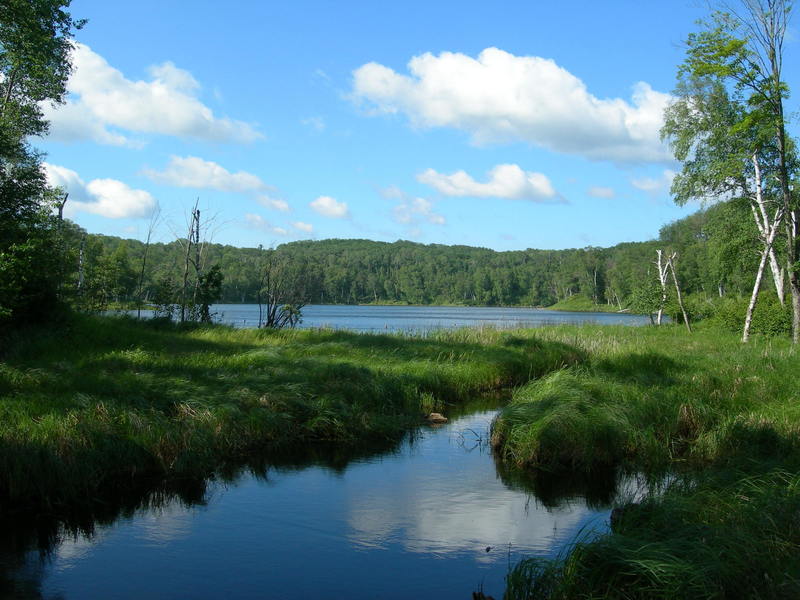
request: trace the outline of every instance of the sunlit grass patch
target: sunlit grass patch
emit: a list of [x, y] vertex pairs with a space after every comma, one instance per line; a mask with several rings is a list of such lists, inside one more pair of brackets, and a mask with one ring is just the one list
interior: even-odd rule
[[0, 364], [0, 442], [4, 451], [0, 473], [1, 503], [80, 502], [81, 493], [142, 473], [195, 476], [207, 473], [226, 459], [293, 444], [331, 441], [350, 444], [398, 439], [432, 410], [446, 410], [447, 403], [459, 403], [485, 391], [518, 385], [553, 370], [584, 360], [582, 354], [562, 343], [539, 341], [534, 331], [511, 333], [489, 329], [440, 332], [429, 335], [374, 335], [332, 330], [240, 330], [222, 326], [175, 326], [123, 318], [75, 317], [64, 330], [42, 331], [15, 342]]
[[554, 562], [535, 559], [520, 562], [509, 575], [506, 598], [708, 598], [715, 597], [790, 598], [799, 595], [800, 518], [797, 472], [800, 465], [800, 399], [797, 389], [798, 356], [787, 340], [758, 338], [743, 346], [735, 335], [706, 328], [690, 336], [676, 327], [601, 330], [590, 327], [556, 327], [541, 330], [541, 340], [568, 343], [586, 352], [588, 358], [580, 367], [558, 372], [520, 388], [495, 422], [492, 441], [505, 461], [555, 477], [614, 468], [655, 473], [668, 471], [680, 475], [666, 493], [626, 507], [610, 534], [582, 541]]

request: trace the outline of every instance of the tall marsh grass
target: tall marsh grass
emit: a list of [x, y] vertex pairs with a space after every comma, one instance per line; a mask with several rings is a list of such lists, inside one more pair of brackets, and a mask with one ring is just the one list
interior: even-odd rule
[[143, 476], [198, 476], [214, 470], [223, 460], [309, 442], [365, 443], [399, 438], [427, 412], [474, 397], [481, 392], [523, 384], [530, 379], [582, 360], [583, 354], [559, 342], [541, 342], [532, 333], [518, 334], [487, 329], [418, 336], [357, 334], [345, 331], [315, 330], [293, 331], [237, 330], [223, 326], [185, 327], [122, 318], [77, 316], [64, 329], [31, 333], [8, 344], [0, 361], [0, 506], [55, 506], [83, 502], [109, 485], [127, 485]]
[[690, 336], [675, 327], [631, 329], [561, 328], [541, 330], [542, 342], [567, 343], [584, 352], [588, 360], [522, 386], [492, 426], [492, 442], [501, 461], [549, 476], [602, 473], [611, 468], [656, 473], [670, 471], [675, 479], [663, 493], [619, 509], [609, 534], [576, 544], [569, 553], [554, 561], [531, 559], [519, 563], [508, 576], [506, 598], [800, 598], [800, 416], [800, 394], [797, 390], [798, 356], [787, 340], [761, 337], [744, 346], [733, 333], [706, 328]]

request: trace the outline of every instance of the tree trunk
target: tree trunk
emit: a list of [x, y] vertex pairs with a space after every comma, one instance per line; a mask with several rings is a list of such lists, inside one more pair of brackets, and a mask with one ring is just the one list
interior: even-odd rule
[[674, 261], [676, 260], [677, 254], [673, 253], [669, 258], [667, 262], [671, 272], [677, 295], [677, 299], [687, 330], [691, 333], [692, 331], [688, 316], [685, 310], [682, 300], [682, 295], [676, 274]]
[[768, 249], [766, 247], [762, 252], [749, 304], [747, 310], [745, 318], [742, 340], [743, 343], [748, 342], [750, 335], [750, 331], [753, 315], [757, 301], [760, 289], [768, 253]]
[[792, 209], [789, 213], [786, 225], [787, 233], [787, 266], [789, 286], [792, 303], [792, 340], [794, 344], [798, 344], [798, 337], [800, 333], [800, 281], [795, 265], [798, 258], [798, 211]]
[[17, 72], [16, 67], [11, 73], [8, 79], [6, 92], [2, 106], [0, 108], [0, 116], [3, 116], [5, 113], [5, 109], [11, 98], [13, 88], [14, 88]]
[[[796, 268], [796, 262], [798, 258], [798, 218], [797, 209], [793, 200], [790, 185], [789, 168], [787, 162], [787, 150], [783, 101], [783, 92], [781, 79], [782, 57], [781, 49], [786, 22], [784, 21], [778, 28], [770, 31], [770, 49], [769, 56], [771, 69], [772, 83], [775, 87], [772, 94], [772, 100], [775, 111], [776, 138], [779, 161], [778, 177], [781, 189], [784, 209], [788, 214], [789, 234], [787, 241], [789, 270], [789, 283], [792, 299], [792, 342], [797, 345], [800, 335], [800, 282]], [[769, 14], [773, 18], [777, 15]]]
[[657, 252], [657, 258], [656, 265], [658, 269], [658, 277], [662, 292], [661, 298], [657, 315], [657, 326], [662, 324], [663, 313], [667, 298], [667, 294], [666, 287], [668, 263], [666, 265], [663, 261], [662, 250], [658, 249]]
[[191, 260], [191, 251], [194, 235], [195, 222], [197, 203], [192, 211], [187, 239], [185, 258], [184, 265], [184, 270], [182, 282], [181, 301], [180, 322], [184, 323], [186, 318], [187, 294], [189, 272], [189, 268]]
[[153, 212], [148, 227], [148, 232], [144, 248], [143, 257], [137, 292], [137, 319], [141, 318], [143, 283], [146, 271], [146, 267], [149, 247], [153, 233], [158, 222], [160, 213], [160, 208], [157, 206]]
[[785, 306], [784, 275], [784, 270], [780, 268], [774, 251], [774, 247], [771, 247], [769, 254], [769, 262], [776, 293], [781, 306]]

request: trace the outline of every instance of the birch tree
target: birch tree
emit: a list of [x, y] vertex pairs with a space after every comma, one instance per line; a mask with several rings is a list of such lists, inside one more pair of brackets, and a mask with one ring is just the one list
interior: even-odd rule
[[[800, 255], [800, 208], [791, 188], [791, 179], [798, 173], [792, 140], [787, 136], [784, 102], [790, 92], [782, 79], [784, 39], [793, 7], [791, 0], [741, 0], [735, 3], [719, 3], [707, 30], [689, 36], [687, 56], [679, 74], [692, 79], [710, 81], [717, 87], [730, 92], [738, 101], [732, 104], [742, 108], [741, 119], [734, 122], [730, 137], [737, 155], [743, 150], [742, 142], [749, 143], [747, 155], [761, 162], [762, 182], [775, 188], [774, 197], [764, 201], [778, 203], [783, 210], [773, 213], [782, 216], [786, 245], [786, 269], [791, 297], [793, 342], [797, 343], [800, 332], [800, 276], [797, 266]], [[777, 262], [767, 249], [773, 224], [756, 208], [753, 213], [760, 231], [766, 254], [764, 262], [768, 260], [775, 280]], [[762, 161], [764, 147], [774, 155], [768, 163]], [[690, 111], [696, 108], [690, 103], [685, 107]]]
[[[737, 82], [744, 74], [733, 76], [735, 64], [743, 71], [748, 70], [748, 53], [745, 42], [729, 35], [731, 16], [725, 13], [715, 13], [713, 28], [689, 37], [686, 61], [680, 67], [676, 99], [666, 111], [662, 136], [670, 141], [675, 157], [682, 162], [682, 169], [673, 182], [672, 190], [676, 203], [683, 204], [692, 199], [704, 201], [723, 201], [739, 197], [747, 198], [761, 242], [761, 255], [744, 324], [743, 341], [747, 341], [751, 322], [766, 265], [771, 269], [777, 296], [783, 302], [784, 271], [779, 267], [775, 249], [775, 240], [786, 210], [780, 190], [776, 184], [780, 179], [781, 152], [775, 137], [770, 115], [771, 105], [763, 95], [755, 95]], [[726, 69], [719, 56], [730, 56]]]
[[660, 300], [657, 313], [656, 324], [661, 326], [664, 311], [667, 299], [667, 285], [669, 262], [664, 255], [662, 249], [657, 249], [657, 259], [655, 262], [657, 269], [657, 275], [661, 293]]
[[666, 261], [666, 265], [671, 274], [676, 292], [676, 296], [679, 307], [680, 308], [685, 325], [690, 334], [692, 331], [689, 320], [689, 318], [684, 306], [681, 289], [677, 276], [676, 270], [677, 252], [672, 252]]

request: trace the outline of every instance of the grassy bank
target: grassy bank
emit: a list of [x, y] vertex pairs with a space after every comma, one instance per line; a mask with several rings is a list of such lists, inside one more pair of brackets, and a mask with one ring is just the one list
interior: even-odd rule
[[510, 575], [506, 598], [678, 598], [797, 597], [800, 593], [800, 480], [800, 396], [796, 385], [799, 360], [787, 340], [762, 338], [743, 346], [736, 335], [707, 329], [690, 336], [679, 328], [607, 329], [581, 327], [542, 330], [542, 340], [569, 344], [584, 351], [588, 360], [520, 388], [493, 427], [492, 444], [505, 462], [543, 473], [594, 473], [617, 467], [657, 475], [669, 471], [678, 476], [665, 494], [617, 511], [610, 534], [578, 546], [557, 562], [525, 561]]
[[620, 312], [619, 308], [615, 305], [605, 304], [597, 304], [593, 302], [591, 298], [581, 294], [576, 294], [545, 308], [549, 310], [576, 312]]
[[125, 318], [75, 317], [63, 330], [28, 332], [9, 343], [0, 363], [0, 507], [62, 506], [89, 501], [110, 486], [131, 485], [144, 477], [203, 476], [225, 461], [260, 451], [317, 441], [332, 441], [351, 444], [397, 439], [426, 413], [486, 391], [519, 384], [581, 359], [581, 354], [558, 342], [541, 343], [534, 335], [471, 329], [422, 337], [391, 335], [365, 335], [327, 330], [283, 331], [238, 330], [217, 326], [182, 329], [171, 325], [146, 324]]

